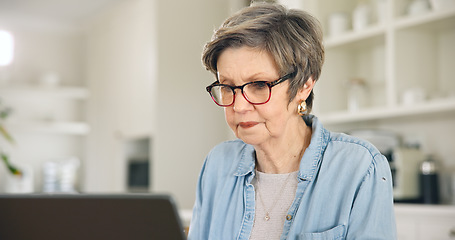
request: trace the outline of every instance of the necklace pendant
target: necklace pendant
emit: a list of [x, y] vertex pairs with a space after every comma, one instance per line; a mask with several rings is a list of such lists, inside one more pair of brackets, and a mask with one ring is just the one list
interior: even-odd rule
[[269, 215], [268, 214], [267, 212], [266, 215], [264, 218], [265, 221], [269, 221], [270, 219]]

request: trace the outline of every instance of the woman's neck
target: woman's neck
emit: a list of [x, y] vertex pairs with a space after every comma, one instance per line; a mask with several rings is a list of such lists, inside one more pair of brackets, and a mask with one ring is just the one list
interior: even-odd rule
[[257, 163], [256, 164], [258, 171], [266, 173], [274, 173], [276, 174], [293, 172], [298, 170], [300, 165], [300, 161], [306, 149], [310, 143], [312, 131], [311, 127], [304, 124], [298, 128], [298, 131], [294, 131], [291, 136], [286, 136], [282, 139], [276, 139], [275, 141], [266, 143], [259, 146], [255, 146]]

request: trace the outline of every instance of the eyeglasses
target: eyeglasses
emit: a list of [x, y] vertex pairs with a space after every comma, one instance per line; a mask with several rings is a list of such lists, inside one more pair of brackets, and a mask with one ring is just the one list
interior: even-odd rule
[[232, 86], [224, 84], [221, 84], [217, 81], [206, 87], [207, 92], [209, 93], [214, 102], [218, 105], [222, 107], [227, 107], [233, 105], [235, 100], [235, 90], [240, 89], [242, 94], [247, 101], [251, 104], [256, 105], [265, 104], [270, 100], [272, 87], [273, 87], [281, 83], [294, 76], [295, 72], [288, 74], [275, 81], [270, 82], [264, 81], [257, 81], [249, 82], [241, 86]]

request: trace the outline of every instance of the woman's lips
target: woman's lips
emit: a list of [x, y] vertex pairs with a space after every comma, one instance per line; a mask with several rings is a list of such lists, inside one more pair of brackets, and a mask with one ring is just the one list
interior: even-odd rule
[[259, 123], [258, 122], [254, 122], [253, 121], [249, 122], [240, 122], [239, 125], [240, 127], [245, 128], [250, 128], [255, 126]]

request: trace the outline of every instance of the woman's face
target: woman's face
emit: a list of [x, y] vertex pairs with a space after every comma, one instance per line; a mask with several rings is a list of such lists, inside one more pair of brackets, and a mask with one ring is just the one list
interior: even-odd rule
[[[303, 88], [297, 95], [291, 103], [289, 103], [289, 96], [287, 91], [289, 86], [289, 81], [287, 80], [273, 87], [270, 100], [266, 103], [261, 105], [254, 105], [250, 103], [244, 98], [239, 89], [236, 90], [235, 100], [233, 105], [225, 108], [225, 113], [226, 121], [237, 137], [249, 144], [258, 145], [269, 142], [271, 143], [275, 140], [292, 136], [297, 129], [297, 125], [301, 123], [301, 119], [297, 113], [297, 106], [301, 99], [307, 99], [312, 87]], [[268, 52], [255, 49], [248, 47], [241, 47], [239, 48], [226, 48], [220, 55], [217, 62], [217, 66], [220, 83], [235, 86], [240, 86], [246, 83], [254, 81], [274, 81], [280, 78], [279, 72], [272, 57]]]

